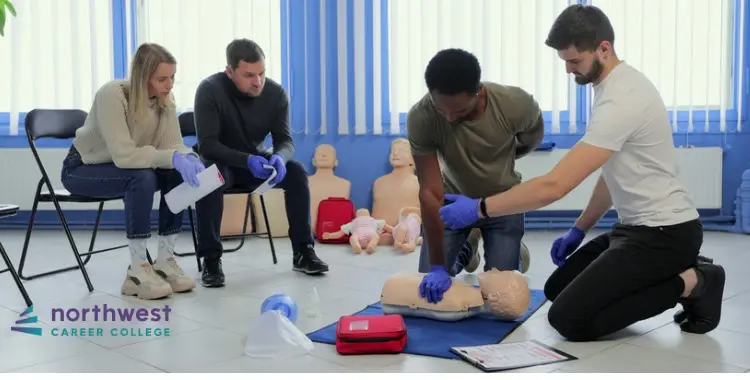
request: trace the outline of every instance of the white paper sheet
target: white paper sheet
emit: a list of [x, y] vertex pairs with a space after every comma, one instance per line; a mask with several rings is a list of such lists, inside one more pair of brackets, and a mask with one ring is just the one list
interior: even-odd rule
[[269, 165], [264, 165], [263, 167], [272, 171], [272, 173], [268, 179], [259, 186], [253, 192], [253, 194], [261, 195], [275, 186], [271, 185], [270, 186], [271, 179], [272, 180], [277, 176], [277, 172], [273, 166]]
[[184, 182], [173, 189], [164, 196], [167, 204], [172, 213], [177, 214], [223, 185], [225, 181], [216, 165], [212, 165], [197, 175], [200, 185], [196, 188]]

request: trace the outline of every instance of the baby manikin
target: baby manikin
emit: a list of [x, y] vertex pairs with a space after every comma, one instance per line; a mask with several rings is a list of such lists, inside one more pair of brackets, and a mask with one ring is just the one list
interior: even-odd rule
[[417, 246], [422, 244], [422, 237], [420, 236], [422, 220], [420, 214], [420, 209], [416, 207], [405, 207], [400, 210], [399, 221], [397, 225], [393, 228], [394, 246], [405, 253], [410, 253], [414, 251]]
[[371, 216], [369, 210], [363, 208], [357, 210], [355, 219], [349, 223], [342, 225], [340, 230], [336, 232], [323, 234], [324, 239], [335, 239], [340, 238], [346, 235], [350, 235], [350, 244], [354, 253], [359, 253], [363, 250], [369, 253], [375, 252], [380, 236], [384, 231], [389, 232], [393, 229], [383, 220], [377, 220]]
[[461, 281], [454, 278], [451, 287], [443, 295], [443, 299], [436, 304], [430, 303], [419, 295], [419, 286], [424, 275], [419, 273], [408, 274], [402, 273], [392, 275], [387, 278], [381, 294], [381, 306], [384, 314], [399, 314], [405, 316], [420, 317], [444, 321], [457, 321], [486, 313], [499, 320], [514, 320], [526, 313], [530, 303], [530, 291], [526, 277], [517, 271], [501, 271], [494, 269], [479, 275], [479, 288]]

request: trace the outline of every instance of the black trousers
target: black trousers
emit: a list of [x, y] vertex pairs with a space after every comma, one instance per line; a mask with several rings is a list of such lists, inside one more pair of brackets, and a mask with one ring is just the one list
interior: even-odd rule
[[[202, 258], [218, 258], [222, 256], [223, 249], [220, 232], [223, 214], [224, 198], [224, 190], [228, 188], [241, 188], [251, 190], [255, 189], [265, 181], [255, 178], [248, 169], [231, 167], [205, 160], [205, 167], [216, 164], [225, 181], [223, 186], [206, 196], [196, 203], [198, 242], [197, 255]], [[289, 160], [286, 165], [287, 172], [284, 178], [274, 187], [284, 190], [286, 214], [289, 225], [289, 236], [295, 253], [301, 251], [305, 246], [315, 245], [310, 224], [310, 192], [307, 174], [303, 166], [298, 162]]]
[[615, 225], [612, 230], [593, 239], [578, 249], [562, 267], [556, 269], [546, 283], [544, 291], [547, 299], [553, 302], [548, 314], [549, 324], [570, 341], [591, 341], [623, 329], [634, 323], [657, 315], [676, 306], [684, 290], [684, 283], [679, 274], [695, 265], [703, 240], [702, 224], [697, 220], [671, 226], [655, 227]]

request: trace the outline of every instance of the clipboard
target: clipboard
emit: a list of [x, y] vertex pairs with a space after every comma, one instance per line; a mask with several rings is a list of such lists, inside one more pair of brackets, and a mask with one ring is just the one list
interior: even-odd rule
[[529, 340], [520, 342], [502, 343], [478, 346], [464, 347], [452, 347], [450, 350], [460, 356], [463, 360], [485, 372], [495, 372], [543, 365], [568, 361], [577, 360], [578, 358], [569, 354], [544, 344], [535, 340]]

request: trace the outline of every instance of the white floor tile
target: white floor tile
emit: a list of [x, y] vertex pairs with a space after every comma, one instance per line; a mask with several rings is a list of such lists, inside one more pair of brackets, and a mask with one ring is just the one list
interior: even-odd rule
[[[448, 360], [407, 354], [350, 356], [338, 355], [332, 345], [319, 344], [308, 354], [285, 360], [259, 359], [243, 355], [249, 328], [257, 321], [263, 299], [276, 293], [289, 294], [299, 305], [297, 326], [307, 334], [378, 301], [384, 280], [393, 272], [417, 270], [419, 253], [404, 254], [382, 246], [373, 254], [352, 254], [347, 245], [317, 246], [318, 255], [330, 264], [331, 271], [323, 276], [307, 276], [291, 270], [291, 246], [288, 239], [275, 239], [278, 263], [273, 265], [267, 239], [250, 237], [240, 251], [226, 254], [223, 261], [228, 286], [217, 289], [198, 287], [192, 292], [173, 295], [163, 300], [149, 301], [120, 295], [120, 287], [130, 258], [126, 249], [95, 255], [87, 266], [95, 291], [89, 293], [79, 270], [25, 282], [44, 330], [42, 338], [10, 331], [25, 305], [8, 273], [0, 276], [0, 326], [0, 372], [295, 372], [480, 372], [476, 368], [460, 360]], [[722, 322], [718, 330], [703, 336], [682, 333], [672, 321], [673, 309], [596, 342], [576, 343], [566, 341], [547, 323], [548, 302], [506, 339], [510, 342], [535, 339], [578, 357], [576, 361], [527, 368], [512, 372], [741, 372], [750, 370], [750, 331], [744, 318], [750, 310], [750, 256], [745, 252], [750, 236], [706, 232], [702, 253], [728, 269]], [[170, 336], [100, 336], [62, 337], [49, 335], [52, 327], [114, 327], [112, 322], [82, 323], [51, 321], [51, 308], [89, 308], [105, 305], [117, 308], [172, 308], [168, 322], [129, 322], [125, 327], [144, 334], [154, 328], [170, 328]], [[64, 235], [59, 231], [39, 231], [34, 234], [27, 269], [36, 272], [75, 263]], [[530, 271], [526, 274], [532, 287], [540, 290], [554, 267], [549, 258], [549, 246], [562, 231], [528, 231], [525, 240], [532, 256]], [[24, 231], [3, 231], [2, 242], [14, 262], [18, 264]], [[97, 248], [125, 243], [124, 237], [118, 231], [101, 231], [97, 241]], [[194, 256], [177, 259], [187, 274], [199, 279]], [[188, 233], [178, 239], [178, 252], [193, 250]], [[91, 234], [87, 232], [75, 232], [77, 243], [85, 249]], [[476, 274], [461, 273], [458, 279], [476, 283]], [[314, 287], [320, 302], [312, 304], [310, 294]], [[152, 252], [156, 252], [156, 238], [148, 243]], [[237, 241], [225, 243], [227, 247], [235, 246]]]

